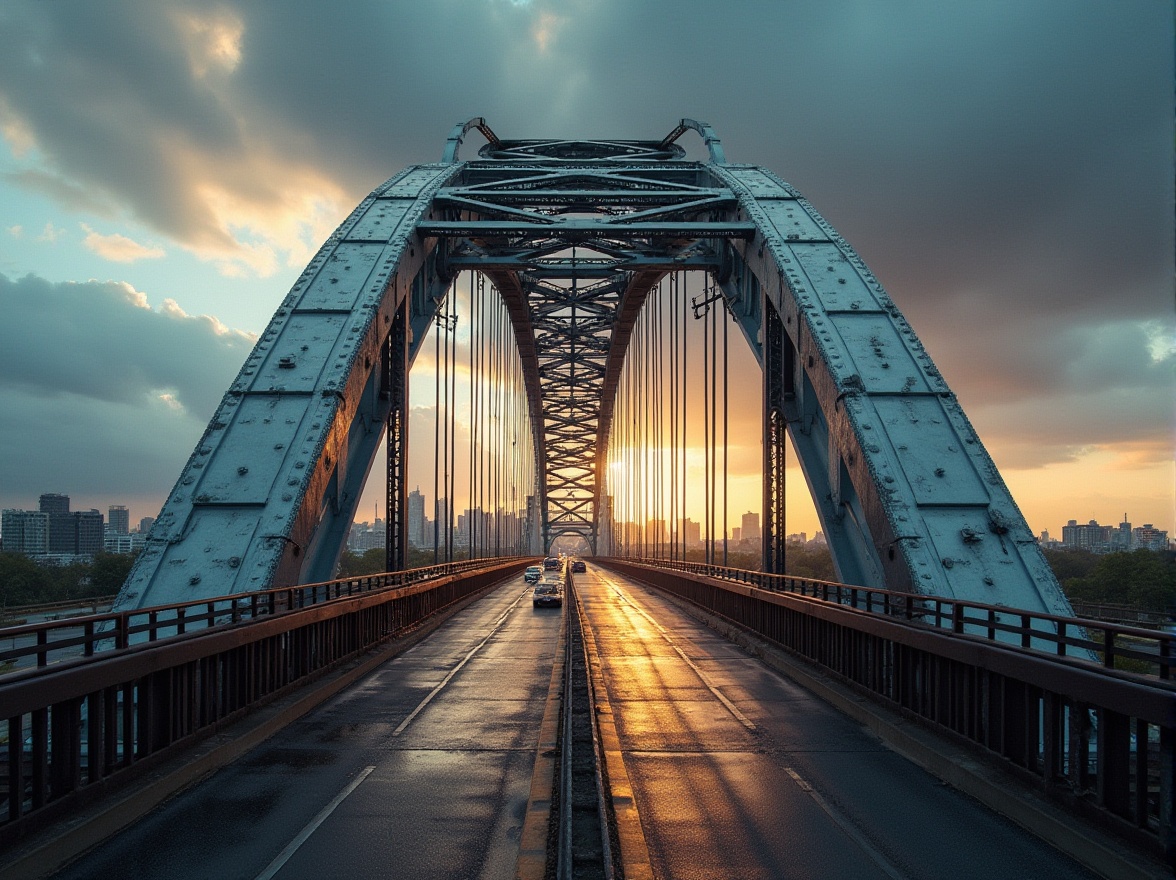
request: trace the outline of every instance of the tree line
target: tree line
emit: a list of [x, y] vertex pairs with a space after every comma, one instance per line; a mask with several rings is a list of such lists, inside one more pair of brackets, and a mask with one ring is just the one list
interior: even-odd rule
[[0, 553], [0, 608], [96, 597], [116, 594], [125, 580], [134, 561], [134, 555], [101, 553], [96, 555], [91, 563], [78, 563], [65, 566], [43, 566], [26, 556], [14, 553]]
[[[1084, 551], [1045, 550], [1044, 555], [1067, 596], [1073, 601], [1122, 605], [1143, 611], [1176, 614], [1176, 552], [1142, 550], [1097, 555]], [[117, 594], [133, 563], [133, 554], [98, 554], [91, 563], [58, 567], [42, 566], [27, 557], [11, 553], [0, 553], [0, 608]], [[828, 548], [788, 545], [785, 556], [785, 574], [828, 581], [837, 579]], [[384, 570], [384, 549], [373, 549], [361, 554], [345, 552], [341, 560], [338, 577], [352, 577], [378, 573]], [[726, 563], [732, 567], [757, 570], [760, 566], [759, 553], [742, 550], [729, 551]], [[433, 564], [433, 551], [409, 548], [409, 568]], [[686, 555], [689, 561], [703, 561], [702, 549]]]

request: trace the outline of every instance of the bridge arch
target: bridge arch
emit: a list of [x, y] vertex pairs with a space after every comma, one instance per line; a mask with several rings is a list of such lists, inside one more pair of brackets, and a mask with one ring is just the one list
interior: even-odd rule
[[[293, 287], [222, 402], [173, 491], [118, 602], [130, 607], [323, 579], [330, 576], [386, 425], [390, 443], [389, 508], [391, 563], [404, 559], [404, 460], [407, 437], [406, 373], [453, 277], [465, 269], [482, 272], [498, 290], [508, 311], [523, 368], [536, 449], [541, 546], [562, 534], [577, 533], [596, 550], [603, 508], [602, 481], [616, 389], [634, 323], [655, 284], [672, 271], [709, 272], [763, 369], [765, 568], [782, 566], [784, 443], [791, 437], [843, 581], [1063, 613], [1064, 598], [995, 466], [910, 326], [860, 258], [799, 193], [764, 168], [728, 163], [719, 139], [706, 124], [686, 119], [662, 140], [502, 140], [479, 118], [454, 128], [441, 163], [411, 167], [373, 191], [330, 237]], [[707, 143], [708, 162], [689, 162], [676, 140], [692, 130]], [[457, 160], [462, 141], [475, 127], [487, 140], [476, 159]]]

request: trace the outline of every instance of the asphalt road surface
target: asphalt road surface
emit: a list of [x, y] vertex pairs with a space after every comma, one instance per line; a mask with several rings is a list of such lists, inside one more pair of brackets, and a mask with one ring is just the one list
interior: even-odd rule
[[431, 636], [208, 779], [161, 806], [143, 820], [55, 876], [72, 880], [255, 880], [415, 878], [506, 878], [512, 876], [560, 626], [560, 610], [531, 608], [530, 589], [519, 577], [455, 615]]
[[886, 748], [868, 731], [698, 623], [656, 592], [591, 565], [587, 574], [576, 575], [576, 589], [598, 646], [604, 680], [655, 875], [662, 880], [780, 880], [784, 878], [926, 878], [932, 880], [979, 878], [1081, 878], [1094, 876], [1074, 862]]
[[[532, 609], [529, 588], [518, 578], [460, 612], [426, 639], [226, 768], [158, 808], [145, 819], [56, 875], [63, 879], [163, 880], [313, 880], [384, 878], [511, 878], [561, 620], [558, 609]], [[950, 878], [1086, 878], [1093, 874], [890, 751], [864, 729], [693, 620], [658, 594], [592, 565], [575, 583], [601, 656], [604, 679], [656, 878], [660, 880], [791, 878]]]

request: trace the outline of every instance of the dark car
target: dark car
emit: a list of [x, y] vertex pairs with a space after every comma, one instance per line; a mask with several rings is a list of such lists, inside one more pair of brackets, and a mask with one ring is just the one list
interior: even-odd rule
[[576, 558], [571, 565], [571, 571], [574, 573], [579, 573], [586, 572], [586, 565], [584, 561]]
[[543, 566], [546, 571], [559, 570], [562, 566], [562, 561], [557, 557], [548, 557], [544, 559]]
[[542, 570], [538, 565], [528, 566], [523, 575], [525, 582], [530, 583], [536, 583], [540, 578]]
[[558, 584], [553, 582], [546, 581], [539, 584], [534, 588], [533, 595], [533, 605], [535, 608], [544, 607], [558, 607], [562, 606], [562, 592]]

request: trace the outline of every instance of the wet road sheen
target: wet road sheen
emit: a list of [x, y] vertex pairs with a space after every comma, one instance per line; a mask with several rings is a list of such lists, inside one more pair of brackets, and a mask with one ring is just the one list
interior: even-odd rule
[[598, 647], [605, 685], [656, 876], [663, 880], [819, 878], [1080, 878], [1093, 876], [1074, 862], [887, 749], [869, 732], [700, 624], [656, 592], [591, 565], [587, 573], [576, 576], [576, 590]]
[[521, 576], [455, 615], [432, 635], [213, 776], [165, 804], [129, 830], [56, 875], [61, 880], [92, 878], [291, 880], [298, 878], [503, 878], [512, 876], [560, 625], [558, 609], [533, 609]]

